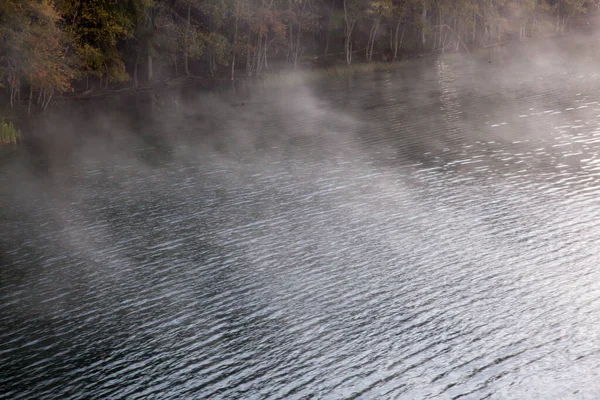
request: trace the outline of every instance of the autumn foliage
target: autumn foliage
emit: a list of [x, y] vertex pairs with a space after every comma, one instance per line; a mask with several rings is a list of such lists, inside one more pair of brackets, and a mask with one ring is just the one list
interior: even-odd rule
[[129, 85], [133, 87], [183, 75], [205, 75], [234, 81], [237, 75], [254, 76], [282, 68], [297, 69], [304, 63], [332, 65], [336, 61], [349, 64], [358, 59], [367, 62], [396, 60], [404, 54], [452, 50], [466, 51], [470, 48], [494, 45], [509, 40], [524, 40], [530, 37], [566, 32], [574, 16], [586, 13], [599, 0], [248, 0], [0, 0], [0, 82], [10, 105], [21, 102], [29, 111], [47, 108], [57, 93], [100, 90], [113, 85]]

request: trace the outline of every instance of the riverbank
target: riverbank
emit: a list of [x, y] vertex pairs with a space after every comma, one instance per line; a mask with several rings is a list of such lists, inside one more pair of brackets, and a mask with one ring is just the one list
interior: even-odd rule
[[557, 48], [568, 51], [576, 51], [577, 47], [596, 37], [588, 33], [584, 35], [577, 34], [548, 37], [501, 43], [490, 47], [465, 49], [460, 51], [432, 52], [425, 54], [415, 54], [400, 61], [386, 62], [359, 63], [347, 65], [340, 62], [331, 64], [305, 63], [297, 70], [283, 69], [267, 72], [258, 76], [246, 77], [240, 72], [233, 85], [229, 77], [183, 77], [157, 82], [151, 85], [141, 85], [136, 88], [126, 87], [93, 91], [81, 93], [68, 93], [55, 98], [46, 113], [29, 114], [28, 106], [25, 102], [17, 103], [11, 109], [8, 104], [0, 105], [0, 119], [13, 123], [16, 128], [21, 131], [26, 139], [33, 130], [42, 126], [39, 122], [48, 119], [48, 115], [63, 115], [67, 111], [78, 109], [93, 114], [93, 110], [105, 111], [116, 106], [125, 113], [134, 110], [138, 118], [144, 119], [144, 115], [151, 115], [158, 109], [164, 110], [174, 103], [183, 104], [187, 101], [195, 99], [200, 94], [215, 96], [225, 103], [234, 105], [246, 102], [256, 93], [268, 89], [288, 88], [316, 82], [325, 79], [336, 79], [359, 74], [366, 74], [379, 71], [388, 71], [401, 69], [416, 62], [432, 62], [441, 58], [454, 62], [487, 62], [492, 59], [501, 60], [505, 55], [519, 57], [525, 62], [539, 59]]
[[160, 81], [150, 85], [141, 85], [137, 87], [125, 87], [92, 91], [81, 93], [66, 93], [55, 98], [48, 109], [44, 112], [30, 112], [27, 102], [16, 102], [12, 108], [9, 104], [0, 105], [0, 118], [10, 122], [26, 133], [30, 129], [32, 121], [43, 119], [46, 115], [60, 113], [67, 109], [88, 105], [100, 104], [113, 101], [119, 102], [126, 98], [139, 100], [143, 103], [149, 103], [160, 108], [174, 97], [193, 98], [200, 94], [213, 95], [218, 96], [227, 103], [235, 104], [246, 100], [256, 91], [267, 89], [285, 88], [301, 85], [323, 79], [332, 79], [356, 74], [398, 69], [412, 61], [424, 57], [420, 56], [400, 61], [389, 62], [358, 63], [349, 65], [341, 64], [310, 66], [306, 65], [296, 70], [283, 69], [278, 71], [271, 71], [252, 77], [241, 76], [235, 80], [233, 85], [228, 78], [185, 77], [181, 77], [164, 81]]

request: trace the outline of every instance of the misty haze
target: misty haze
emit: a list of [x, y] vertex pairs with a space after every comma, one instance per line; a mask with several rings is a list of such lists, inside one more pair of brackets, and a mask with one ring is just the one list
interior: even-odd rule
[[0, 399], [600, 399], [600, 117], [600, 11], [593, 1], [390, 1], [381, 0], [205, 1], [182, 0], [74, 1], [0, 0], [0, 193]]

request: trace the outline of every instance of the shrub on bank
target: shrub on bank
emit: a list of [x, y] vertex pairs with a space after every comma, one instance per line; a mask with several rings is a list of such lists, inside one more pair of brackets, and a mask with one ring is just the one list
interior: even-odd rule
[[19, 130], [15, 128], [12, 122], [7, 122], [3, 120], [0, 120], [0, 145], [16, 144], [21, 141], [21, 134]]

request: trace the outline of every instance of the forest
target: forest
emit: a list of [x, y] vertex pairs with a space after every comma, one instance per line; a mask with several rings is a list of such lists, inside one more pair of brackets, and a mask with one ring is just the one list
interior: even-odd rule
[[228, 81], [261, 75], [267, 71], [278, 71], [328, 65], [393, 61], [417, 54], [446, 51], [468, 51], [473, 48], [494, 46], [505, 42], [565, 33], [574, 18], [598, 7], [598, 1], [582, 0], [0, 0], [0, 76], [2, 101], [11, 106], [20, 102], [28, 111], [45, 110], [57, 95], [71, 92], [86, 93], [108, 88], [129, 87], [134, 88], [179, 77], [199, 77]]

